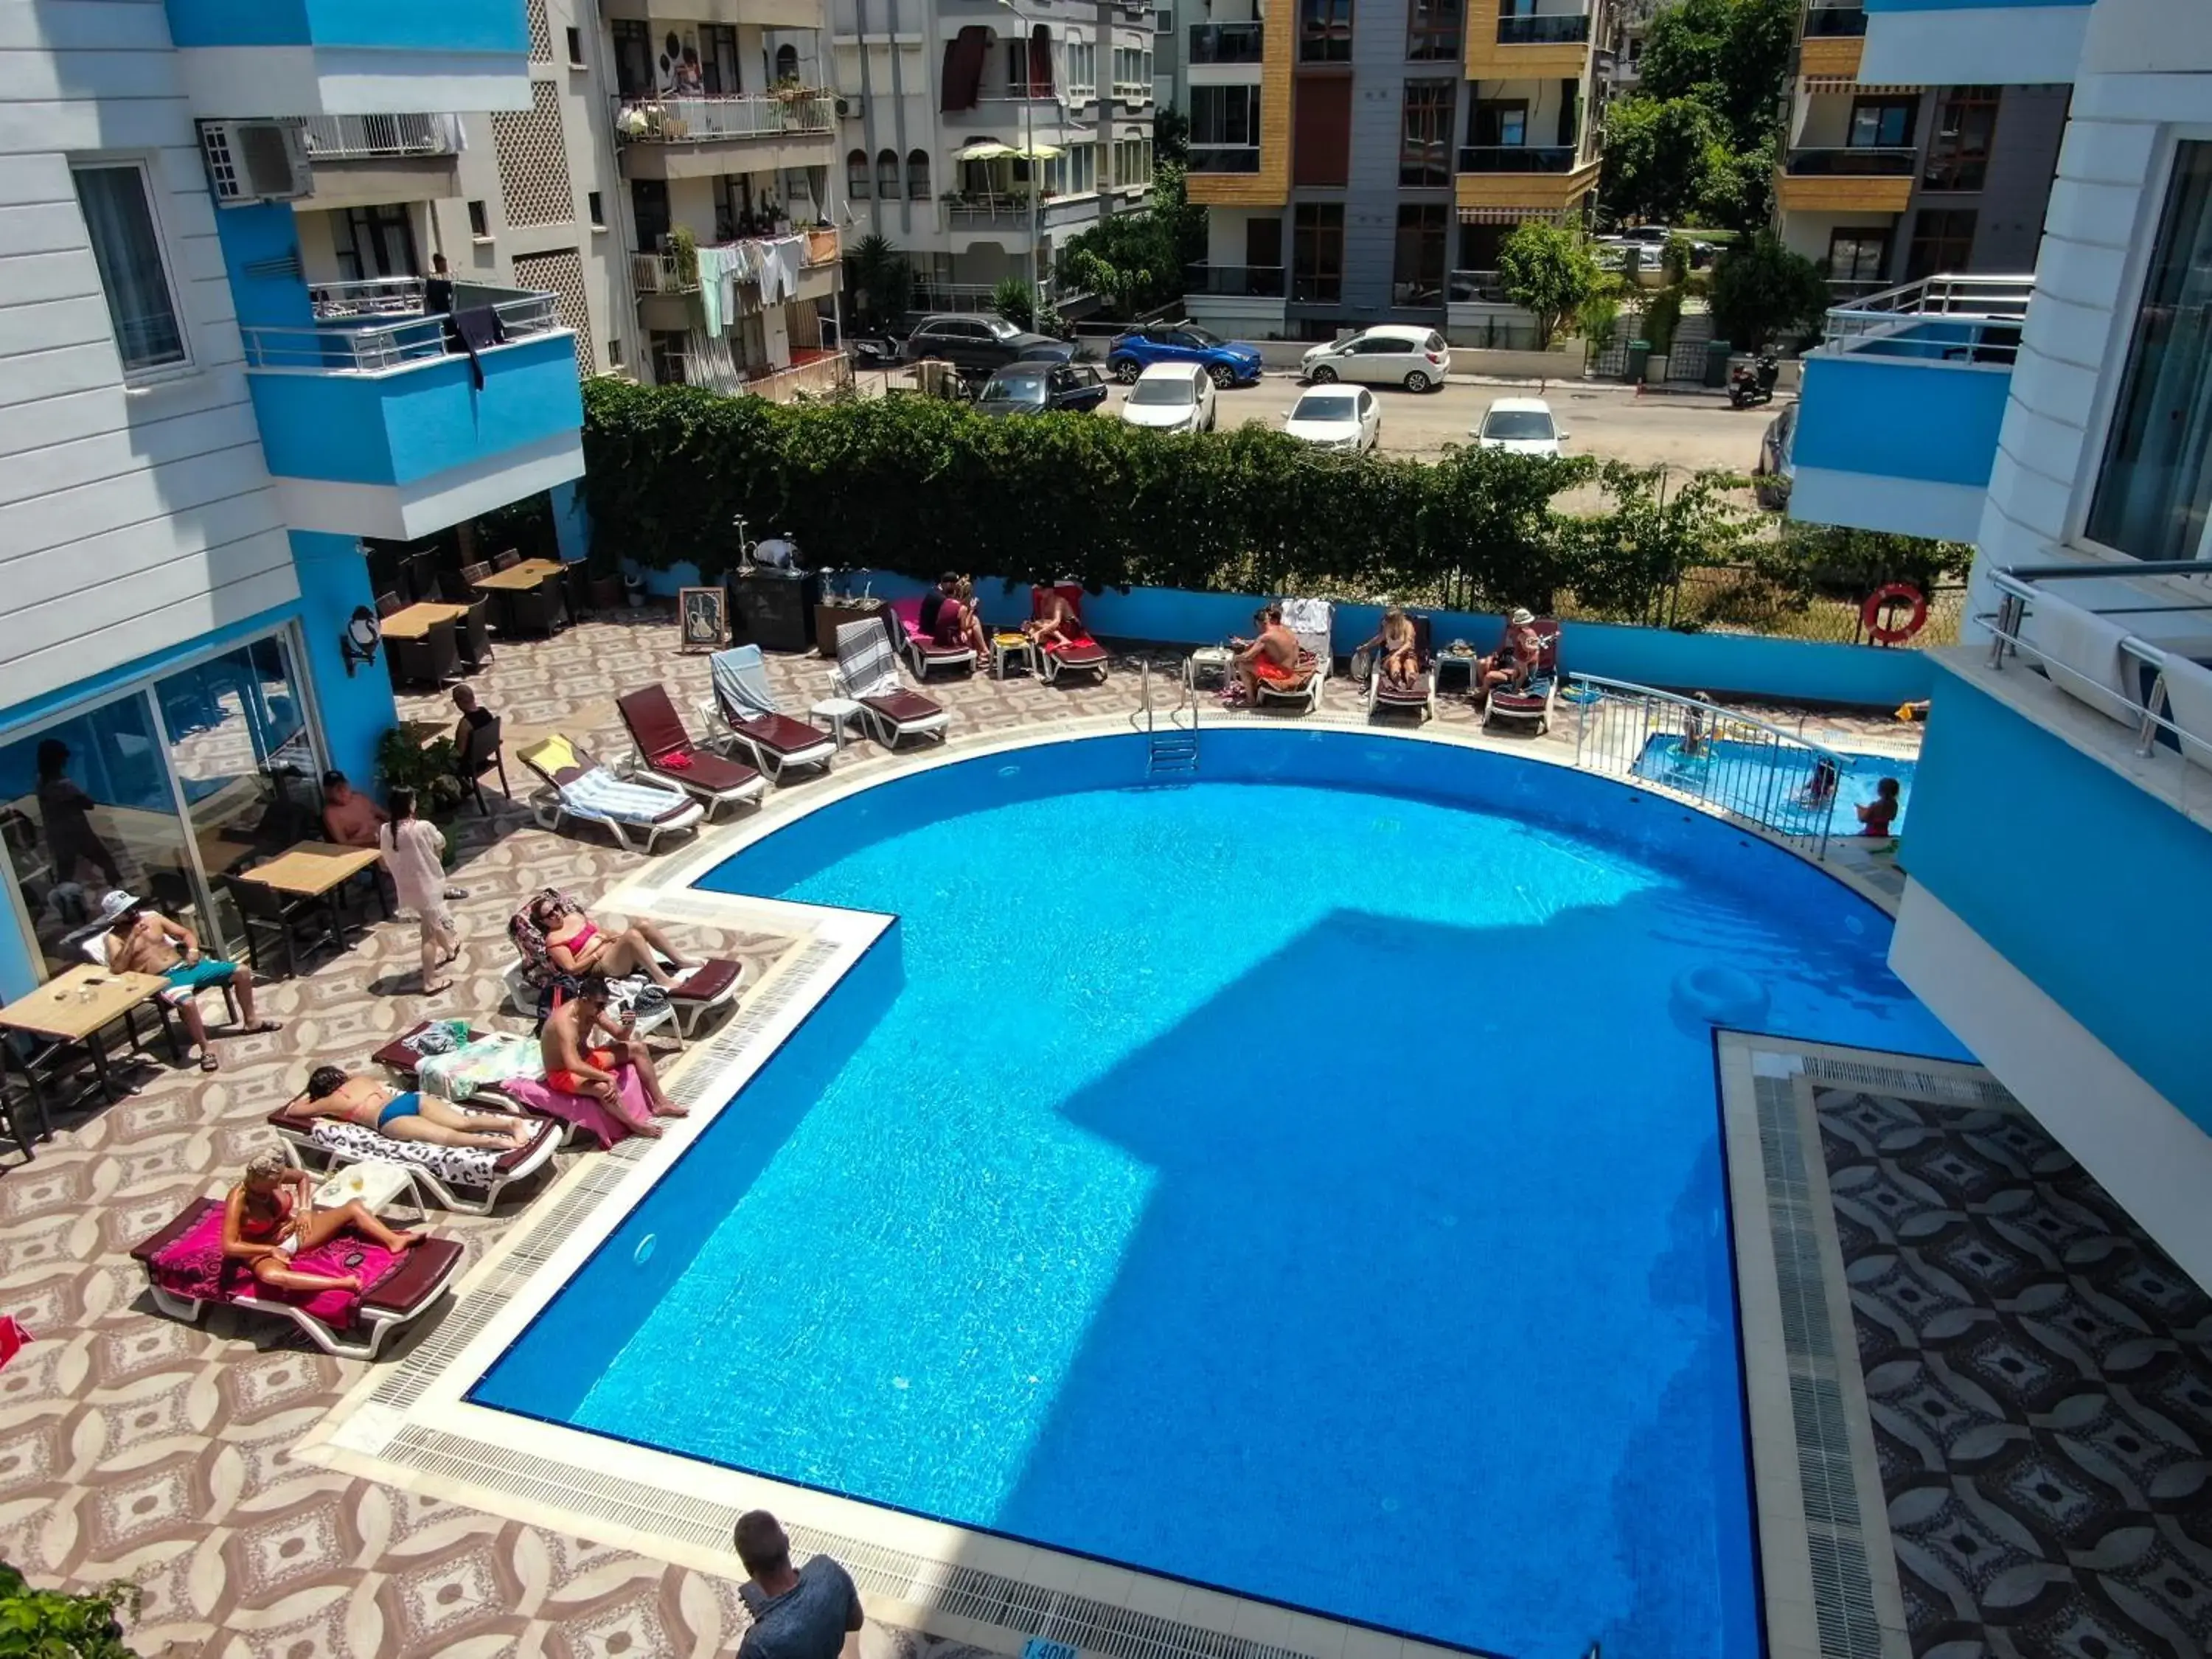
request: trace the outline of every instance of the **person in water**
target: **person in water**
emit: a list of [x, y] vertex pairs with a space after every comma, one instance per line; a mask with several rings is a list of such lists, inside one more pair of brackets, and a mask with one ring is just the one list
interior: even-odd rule
[[358, 1273], [334, 1276], [299, 1271], [292, 1264], [297, 1254], [317, 1249], [349, 1230], [388, 1251], [402, 1254], [421, 1242], [422, 1235], [397, 1232], [384, 1224], [358, 1200], [334, 1208], [317, 1209], [313, 1204], [314, 1178], [288, 1163], [279, 1151], [269, 1148], [255, 1154], [246, 1165], [243, 1179], [225, 1199], [222, 1249], [226, 1258], [243, 1261], [258, 1281], [272, 1289], [310, 1293], [362, 1289], [365, 1282]]
[[339, 1067], [327, 1065], [315, 1069], [309, 1078], [301, 1114], [355, 1123], [392, 1139], [462, 1148], [487, 1148], [506, 1152], [529, 1144], [532, 1133], [530, 1121], [510, 1114], [468, 1111], [438, 1097], [416, 1091], [401, 1091], [368, 1078], [349, 1078]]
[[1891, 836], [1900, 809], [1900, 784], [1895, 777], [1886, 777], [1879, 780], [1875, 800], [1855, 808], [1862, 827], [1859, 834], [1866, 837], [1881, 838]]

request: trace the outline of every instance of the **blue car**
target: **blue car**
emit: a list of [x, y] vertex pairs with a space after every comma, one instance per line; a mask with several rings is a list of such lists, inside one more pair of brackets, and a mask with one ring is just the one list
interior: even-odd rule
[[1184, 362], [1203, 365], [1217, 388], [1256, 383], [1261, 368], [1260, 351], [1252, 344], [1224, 341], [1189, 323], [1150, 325], [1117, 335], [1109, 348], [1107, 362], [1109, 372], [1124, 384], [1133, 384], [1144, 369], [1155, 364]]

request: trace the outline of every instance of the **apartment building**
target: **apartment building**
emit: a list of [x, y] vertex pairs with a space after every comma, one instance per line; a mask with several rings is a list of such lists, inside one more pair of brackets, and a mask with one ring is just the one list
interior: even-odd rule
[[992, 286], [1010, 276], [1049, 284], [1057, 252], [1073, 237], [1112, 213], [1141, 208], [1150, 200], [1157, 64], [1152, 47], [1158, 16], [1147, 0], [1024, 0], [1021, 6], [972, 0], [831, 0], [831, 42], [844, 195], [839, 222], [855, 235], [879, 234], [905, 255], [921, 279], [914, 301], [921, 308], [973, 308], [987, 303]]
[[1974, 541], [1968, 638], [1933, 655], [1939, 671], [1902, 860], [1907, 877], [1890, 959], [1898, 974], [2200, 1285], [2212, 1284], [2212, 1034], [2189, 968], [2212, 921], [2212, 644], [2205, 623], [2212, 547], [2212, 37], [2197, 0], [2096, 0], [2093, 4], [1890, 0], [1869, 10], [1859, 78], [1885, 84], [2071, 85], [2071, 100], [2039, 246], [2010, 271], [1960, 276], [1939, 269], [1907, 290], [1832, 311], [1825, 344], [1805, 361], [1791, 511], [1808, 519]]
[[459, 275], [453, 324], [477, 349], [449, 351], [447, 319], [424, 315], [420, 283], [310, 271], [345, 246], [364, 272], [458, 180], [464, 116], [530, 108], [529, 41], [520, 0], [456, 0], [390, 15], [319, 1], [266, 11], [205, 0], [51, 0], [0, 41], [0, 98], [18, 118], [0, 124], [0, 490], [9, 599], [0, 609], [0, 996], [13, 997], [70, 958], [70, 938], [101, 892], [119, 885], [194, 918], [204, 939], [235, 945], [244, 928], [226, 878], [246, 859], [306, 832], [325, 766], [373, 776], [376, 744], [395, 720], [365, 541], [410, 542], [550, 490], [561, 525], [582, 466], [576, 344], [554, 292]]
[[1584, 222], [1598, 179], [1604, 0], [1305, 0], [1266, 21], [1255, 0], [1216, 0], [1208, 21], [1187, 29], [1192, 127], [1191, 198], [1208, 207], [1208, 261], [1190, 276], [1190, 314], [1224, 331], [1263, 337], [1328, 338], [1344, 327], [1386, 321], [1431, 324], [1465, 339], [1501, 312], [1494, 277], [1499, 245], [1524, 222]]
[[2067, 84], [1939, 84], [1871, 82], [1859, 73], [1868, 15], [1861, 4], [1823, 3], [1803, 11], [1797, 72], [1793, 78], [1786, 141], [1775, 185], [1780, 234], [1788, 246], [1822, 264], [1838, 295], [1867, 294], [1937, 271], [2018, 270], [2032, 261], [2057, 158], [2070, 90]]

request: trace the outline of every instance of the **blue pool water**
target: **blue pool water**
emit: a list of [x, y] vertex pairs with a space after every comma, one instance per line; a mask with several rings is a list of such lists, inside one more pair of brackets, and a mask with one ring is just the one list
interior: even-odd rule
[[1802, 799], [1812, 773], [1803, 753], [1726, 739], [1711, 742], [1698, 755], [1684, 755], [1680, 738], [1656, 733], [1648, 739], [1633, 768], [1638, 775], [1678, 787], [1747, 815], [1758, 817], [1788, 834], [1816, 831], [1823, 816], [1828, 816], [1831, 835], [1854, 836], [1861, 828], [1854, 808], [1874, 801], [1881, 779], [1894, 777], [1899, 783], [1899, 808], [1892, 828], [1901, 834], [1909, 810], [1916, 761], [1878, 755], [1849, 754], [1851, 768], [1839, 775], [1832, 814]]
[[910, 775], [799, 820], [731, 859], [708, 886], [896, 914], [902, 919], [476, 1387], [477, 1401], [1243, 1594], [1523, 1659], [1583, 1651], [1747, 1659], [1759, 1651], [1741, 1386], [1711, 1031], [1669, 1007], [1677, 976], [1718, 963], [1750, 973], [1771, 994], [1770, 1030], [1845, 1043], [1964, 1057], [1883, 966], [1887, 920], [1811, 867], [1654, 796], [1510, 757], [1355, 733], [1209, 732], [1201, 784], [1141, 788], [1142, 747], [1127, 738], [1056, 744]]

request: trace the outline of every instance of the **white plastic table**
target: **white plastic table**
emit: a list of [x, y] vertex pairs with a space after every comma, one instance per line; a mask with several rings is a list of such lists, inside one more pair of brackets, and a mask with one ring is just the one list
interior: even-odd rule
[[404, 1196], [419, 1214], [426, 1213], [410, 1167], [385, 1159], [369, 1158], [347, 1164], [332, 1171], [314, 1190], [313, 1201], [318, 1208], [337, 1208], [356, 1200], [373, 1213], [380, 1212]]
[[809, 711], [811, 718], [817, 723], [825, 724], [837, 747], [842, 750], [848, 722], [861, 714], [861, 705], [855, 700], [839, 697], [831, 697], [812, 703]]

